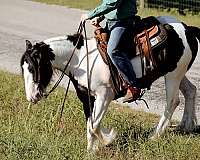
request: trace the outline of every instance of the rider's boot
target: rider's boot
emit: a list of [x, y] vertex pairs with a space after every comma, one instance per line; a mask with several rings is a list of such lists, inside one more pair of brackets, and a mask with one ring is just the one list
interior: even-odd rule
[[142, 89], [138, 88], [132, 86], [129, 86], [127, 90], [127, 92], [123, 99], [123, 103], [128, 102], [129, 103], [135, 101], [140, 97], [141, 90]]

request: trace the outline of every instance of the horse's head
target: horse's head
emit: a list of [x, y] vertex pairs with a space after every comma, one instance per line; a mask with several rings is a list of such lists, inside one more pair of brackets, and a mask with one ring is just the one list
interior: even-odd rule
[[55, 56], [51, 49], [48, 45], [43, 42], [37, 43], [33, 46], [30, 41], [26, 40], [26, 50], [21, 59], [21, 65], [22, 73], [24, 78], [26, 95], [27, 100], [32, 102], [35, 103], [39, 101], [42, 97], [46, 90], [46, 88], [50, 81], [53, 73], [52, 64], [51, 66], [51, 61], [54, 60]]

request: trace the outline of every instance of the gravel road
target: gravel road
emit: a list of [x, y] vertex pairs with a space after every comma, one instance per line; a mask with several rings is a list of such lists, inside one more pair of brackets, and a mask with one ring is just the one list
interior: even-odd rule
[[[0, 69], [2, 69], [13, 73], [20, 74], [20, 70], [19, 65], [20, 58], [23, 53], [25, 49], [25, 40], [28, 39], [33, 42], [37, 42], [52, 37], [76, 32], [79, 22], [80, 16], [83, 11], [76, 9], [72, 9], [60, 6], [52, 5], [48, 5], [30, 1], [20, 0], [0, 0]], [[132, 107], [136, 109], [159, 114], [163, 114], [164, 106], [166, 105], [165, 98], [164, 83], [164, 79], [160, 77], [153, 85], [151, 90], [146, 93], [144, 97], [147, 101], [149, 105], [149, 111], [142, 103], [138, 106], [131, 104]], [[199, 93], [200, 89], [199, 80], [200, 82], [200, 59], [198, 55], [194, 64], [189, 73], [187, 74], [190, 80], [196, 85], [198, 89], [197, 96], [197, 108], [196, 106], [198, 121], [200, 118], [200, 97]], [[177, 108], [172, 118], [179, 120], [182, 116], [183, 108], [183, 96], [181, 96], [182, 103]], [[92, 36], [92, 28], [89, 27], [89, 36]]]

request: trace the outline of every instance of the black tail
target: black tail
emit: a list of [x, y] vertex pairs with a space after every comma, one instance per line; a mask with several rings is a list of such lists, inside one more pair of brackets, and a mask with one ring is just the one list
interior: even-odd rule
[[195, 59], [196, 58], [199, 46], [197, 40], [198, 39], [200, 43], [200, 28], [192, 26], [186, 26], [185, 29], [186, 27], [186, 32], [185, 30], [187, 41], [188, 43], [192, 52], [192, 58], [190, 63], [188, 67], [188, 69], [190, 68]]
[[192, 26], [187, 26], [187, 27], [189, 34], [195, 37], [200, 41], [200, 28]]

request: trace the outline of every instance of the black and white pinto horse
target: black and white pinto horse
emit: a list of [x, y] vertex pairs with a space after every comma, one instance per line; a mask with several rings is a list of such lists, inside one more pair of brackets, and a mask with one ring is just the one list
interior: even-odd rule
[[[183, 117], [179, 127], [181, 129], [188, 132], [192, 131], [196, 126], [195, 105], [196, 87], [189, 81], [185, 75], [188, 70], [191, 66], [198, 52], [200, 52], [200, 29], [196, 27], [187, 26], [175, 19], [170, 17], [158, 17], [158, 20], [163, 24], [168, 24], [172, 27], [172, 31], [168, 35], [167, 45], [164, 50], [160, 51], [165, 57], [158, 72], [157, 77], [165, 76], [166, 96], [167, 105], [164, 112], [155, 130], [153, 138], [160, 136], [163, 132], [171, 118], [174, 111], [179, 104], [179, 90], [182, 92], [185, 98], [185, 105]], [[85, 115], [87, 122], [87, 132], [88, 150], [96, 150], [97, 146], [95, 142], [101, 142], [105, 145], [109, 144], [114, 140], [116, 133], [113, 129], [109, 130], [100, 127], [100, 123], [106, 112], [109, 104], [114, 99], [115, 95], [111, 81], [109, 68], [102, 59], [97, 48], [95, 38], [88, 40], [89, 56], [89, 61], [90, 83], [91, 95], [90, 95], [92, 110], [92, 115], [89, 110], [88, 101], [87, 63], [87, 59], [84, 39], [81, 37], [74, 55], [65, 73], [72, 81], [75, 87], [78, 97], [82, 101]], [[25, 88], [27, 100], [35, 103], [41, 99], [45, 92], [46, 88], [49, 83], [53, 73], [53, 69], [63, 71], [66, 64], [69, 60], [78, 38], [78, 36], [68, 35], [67, 36], [57, 37], [45, 40], [45, 41], [32, 45], [30, 41], [26, 40], [26, 50], [21, 59], [21, 66], [23, 75], [25, 82]], [[141, 65], [138, 65], [133, 67], [137, 75], [138, 80], [141, 76]], [[133, 65], [137, 62], [137, 57], [132, 59]]]

